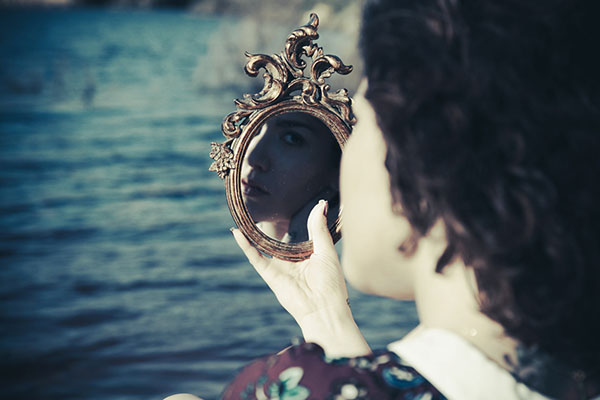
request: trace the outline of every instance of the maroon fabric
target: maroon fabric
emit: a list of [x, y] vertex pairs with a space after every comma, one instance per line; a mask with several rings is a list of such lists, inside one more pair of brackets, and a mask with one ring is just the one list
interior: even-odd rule
[[388, 351], [378, 352], [365, 357], [334, 359], [328, 359], [318, 344], [304, 343], [290, 347], [277, 355], [270, 355], [257, 360], [245, 367], [223, 393], [222, 400], [255, 399], [302, 400], [323, 399], [340, 400], [349, 399], [375, 400], [398, 399], [428, 399], [432, 400], [445, 399], [428, 381], [412, 368], [404, 363], [397, 355]]

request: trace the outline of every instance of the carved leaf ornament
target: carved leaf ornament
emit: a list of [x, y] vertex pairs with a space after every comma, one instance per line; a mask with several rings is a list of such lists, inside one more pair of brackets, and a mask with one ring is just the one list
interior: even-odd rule
[[[236, 110], [225, 117], [220, 128], [227, 139], [224, 143], [211, 143], [210, 157], [214, 160], [209, 169], [216, 172], [222, 180], [228, 175], [230, 170], [235, 168], [235, 155], [231, 147], [233, 141], [241, 135], [244, 127], [261, 109], [286, 100], [292, 100], [305, 105], [320, 105], [339, 117], [350, 129], [356, 122], [351, 110], [351, 101], [345, 88], [330, 94], [331, 86], [325, 83], [325, 79], [336, 73], [343, 75], [350, 74], [353, 66], [345, 65], [338, 56], [324, 54], [323, 49], [312, 41], [319, 38], [317, 31], [319, 21], [318, 16], [312, 13], [308, 23], [292, 32], [287, 38], [283, 53], [270, 55], [245, 53], [248, 58], [245, 68], [246, 75], [256, 77], [263, 70], [264, 86], [257, 94], [244, 94], [242, 99], [235, 99]], [[309, 76], [304, 75], [307, 64], [302, 56], [310, 57], [311, 63]]]
[[215, 160], [209, 168], [209, 171], [215, 171], [222, 180], [227, 176], [229, 170], [235, 168], [234, 158], [234, 154], [229, 145], [227, 141], [223, 143], [211, 142], [211, 148], [210, 157]]

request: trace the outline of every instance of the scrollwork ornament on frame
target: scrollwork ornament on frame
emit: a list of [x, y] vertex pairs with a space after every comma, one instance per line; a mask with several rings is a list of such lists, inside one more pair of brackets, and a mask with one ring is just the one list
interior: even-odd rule
[[[242, 98], [234, 100], [237, 110], [226, 116], [221, 125], [222, 133], [229, 139], [222, 143], [211, 143], [212, 147], [210, 157], [215, 160], [208, 170], [216, 172], [223, 179], [228, 175], [230, 170], [235, 168], [236, 160], [232, 149], [235, 139], [239, 138], [245, 126], [259, 115], [261, 110], [278, 103], [289, 100], [308, 106], [321, 106], [340, 118], [349, 130], [356, 122], [351, 110], [351, 101], [346, 88], [330, 93], [330, 85], [325, 83], [325, 79], [330, 77], [335, 73], [346, 75], [352, 71], [352, 66], [344, 64], [340, 58], [334, 55], [328, 55], [313, 41], [319, 38], [317, 31], [319, 23], [318, 15], [312, 13], [307, 24], [293, 31], [287, 38], [283, 53], [270, 55], [245, 53], [248, 58], [245, 68], [246, 75], [257, 77], [261, 69], [265, 71], [263, 75], [264, 81], [263, 89], [254, 94], [244, 94]], [[303, 56], [310, 57], [311, 63], [308, 76], [304, 74], [308, 63], [302, 59]]]

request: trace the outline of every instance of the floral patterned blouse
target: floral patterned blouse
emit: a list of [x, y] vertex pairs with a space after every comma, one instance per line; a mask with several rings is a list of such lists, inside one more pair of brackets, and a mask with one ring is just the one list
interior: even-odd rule
[[312, 343], [302, 343], [291, 347], [278, 354], [267, 356], [252, 363], [245, 367], [223, 393], [222, 400], [254, 399], [259, 400], [311, 400], [315, 399], [332, 400], [398, 400], [402, 399], [419, 400], [447, 399], [415, 370], [406, 364], [394, 353], [387, 351], [376, 352], [371, 355], [362, 357], [333, 359], [328, 358], [321, 347]]

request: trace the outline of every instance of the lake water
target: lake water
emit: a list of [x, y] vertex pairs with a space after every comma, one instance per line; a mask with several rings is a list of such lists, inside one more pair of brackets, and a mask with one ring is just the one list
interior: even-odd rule
[[[280, 51], [286, 34], [294, 27], [277, 27], [231, 18], [193, 16], [180, 12], [77, 10], [0, 11], [0, 381], [5, 399], [158, 399], [176, 392], [193, 392], [208, 399], [217, 398], [225, 383], [250, 359], [284, 348], [300, 331], [239, 251], [227, 229], [233, 224], [226, 205], [222, 181], [208, 170], [210, 141], [221, 141], [220, 120], [234, 109], [232, 99], [250, 89], [242, 72], [243, 55], [228, 31], [249, 36], [254, 26], [274, 31], [275, 47], [241, 49], [271, 53]], [[416, 324], [415, 305], [368, 296], [352, 291], [350, 300], [358, 323], [375, 348], [399, 337]], [[335, 53], [335, 34], [328, 50]]]

